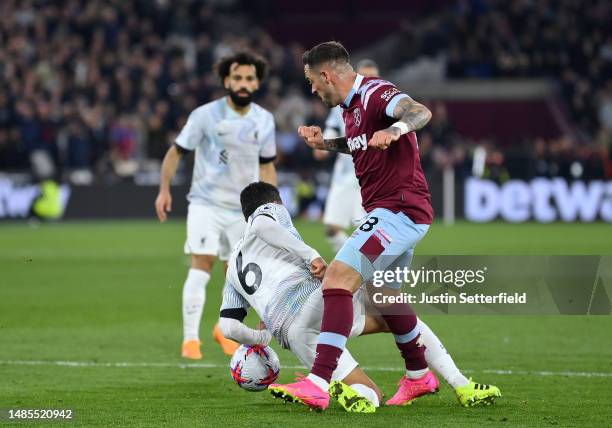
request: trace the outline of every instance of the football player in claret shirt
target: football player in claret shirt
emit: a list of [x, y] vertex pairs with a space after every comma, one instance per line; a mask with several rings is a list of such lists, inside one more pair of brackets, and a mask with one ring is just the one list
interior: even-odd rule
[[[393, 84], [377, 77], [365, 77], [355, 72], [349, 61], [348, 52], [339, 42], [325, 42], [314, 47], [303, 55], [304, 71], [314, 93], [330, 108], [341, 104], [346, 136], [325, 140], [318, 126], [301, 126], [297, 133], [314, 149], [328, 150], [351, 154], [361, 190], [363, 205], [367, 215], [355, 232], [345, 243], [327, 269], [323, 282], [324, 309], [314, 362], [309, 376], [290, 384], [276, 384], [269, 386], [273, 395], [304, 404], [312, 408], [325, 409], [329, 404], [329, 383], [351, 331], [353, 318], [352, 294], [365, 282], [371, 281], [375, 271], [393, 270], [410, 266], [415, 246], [426, 234], [434, 216], [427, 183], [421, 167], [415, 131], [425, 126], [431, 117], [431, 111], [403, 93]], [[424, 354], [417, 317], [407, 303], [391, 303], [380, 313], [391, 332], [405, 363], [406, 373], [400, 380], [398, 391], [385, 403], [389, 405], [405, 405], [424, 395], [436, 392], [440, 383], [429, 369]], [[390, 287], [399, 288], [401, 284], [395, 283]], [[474, 389], [469, 382], [465, 387]]]

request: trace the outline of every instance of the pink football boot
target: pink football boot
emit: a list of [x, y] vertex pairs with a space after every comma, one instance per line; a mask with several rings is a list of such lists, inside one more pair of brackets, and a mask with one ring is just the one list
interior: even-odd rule
[[411, 379], [405, 376], [402, 377], [399, 382], [399, 388], [393, 397], [386, 402], [386, 405], [393, 405], [402, 406], [411, 404], [415, 399], [424, 395], [436, 393], [439, 387], [439, 381], [433, 373], [434, 372], [430, 371], [422, 377], [418, 379]]
[[323, 410], [328, 407], [330, 398], [329, 392], [323, 390], [306, 377], [298, 376], [296, 382], [288, 384], [271, 384], [268, 388], [274, 397], [281, 398], [288, 402], [295, 402], [303, 404], [312, 409], [319, 410]]

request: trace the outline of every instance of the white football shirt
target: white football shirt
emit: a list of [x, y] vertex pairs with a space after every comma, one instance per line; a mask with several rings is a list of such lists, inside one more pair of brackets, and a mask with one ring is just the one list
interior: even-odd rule
[[195, 150], [195, 162], [191, 187], [188, 198], [191, 203], [213, 205], [223, 208], [240, 211], [239, 195], [243, 188], [252, 182], [259, 180], [259, 158], [272, 158], [276, 156], [275, 127], [272, 113], [252, 102], [248, 113], [242, 117], [228, 105], [227, 98], [224, 97], [198, 107], [190, 115], [187, 122], [176, 139], [176, 144], [188, 150]]
[[253, 221], [259, 216], [265, 216], [272, 219], [295, 238], [302, 240], [291, 220], [290, 214], [282, 204], [269, 203], [259, 207], [249, 218], [244, 234], [229, 258], [221, 310], [253, 307], [268, 329], [284, 348], [288, 347], [287, 333], [291, 324], [310, 295], [321, 286], [321, 282], [310, 274], [310, 260], [319, 257], [318, 253], [300, 242], [306, 251], [300, 256], [283, 247], [282, 236], [278, 236], [278, 240], [270, 244], [258, 236], [254, 230]]

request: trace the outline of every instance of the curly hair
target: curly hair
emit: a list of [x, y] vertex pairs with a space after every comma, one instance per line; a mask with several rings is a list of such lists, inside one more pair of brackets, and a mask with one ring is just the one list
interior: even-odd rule
[[267, 75], [268, 67], [268, 62], [261, 56], [255, 53], [247, 51], [240, 51], [230, 55], [226, 56], [220, 59], [214, 66], [216, 72], [221, 81], [230, 75], [231, 66], [235, 63], [239, 65], [253, 65], [256, 70], [256, 75], [259, 81], [263, 81]]

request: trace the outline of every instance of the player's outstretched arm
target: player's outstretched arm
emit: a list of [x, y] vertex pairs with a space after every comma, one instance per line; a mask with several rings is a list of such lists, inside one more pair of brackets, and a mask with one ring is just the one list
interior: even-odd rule
[[182, 154], [175, 144], [173, 146], [169, 148], [162, 162], [160, 184], [159, 192], [155, 202], [155, 209], [160, 222], [165, 222], [167, 219], [167, 213], [171, 211], [172, 203], [170, 188], [171, 181], [176, 173]]
[[223, 298], [219, 318], [219, 326], [224, 336], [239, 343], [250, 345], [263, 344], [267, 345], [271, 339], [271, 335], [266, 329], [252, 329], [245, 325], [243, 322], [247, 315], [247, 310], [250, 305], [247, 300], [238, 293], [232, 283], [227, 279], [223, 289]]
[[346, 137], [341, 137], [326, 139], [324, 139], [321, 128], [317, 126], [300, 126], [298, 129], [298, 135], [303, 138], [307, 145], [313, 149], [333, 151], [344, 153], [350, 153], [348, 146]]
[[236, 319], [220, 317], [219, 322], [220, 329], [225, 337], [242, 344], [251, 345], [258, 345], [260, 344], [267, 345], [270, 341], [272, 337], [269, 331], [265, 329], [252, 329]]
[[266, 215], [259, 215], [254, 218], [252, 222], [252, 230], [258, 237], [268, 244], [274, 247], [283, 249], [298, 256], [310, 265], [310, 270], [313, 276], [317, 278], [322, 279], [326, 269], [327, 265], [316, 250], [312, 248], [278, 224], [275, 220]]

